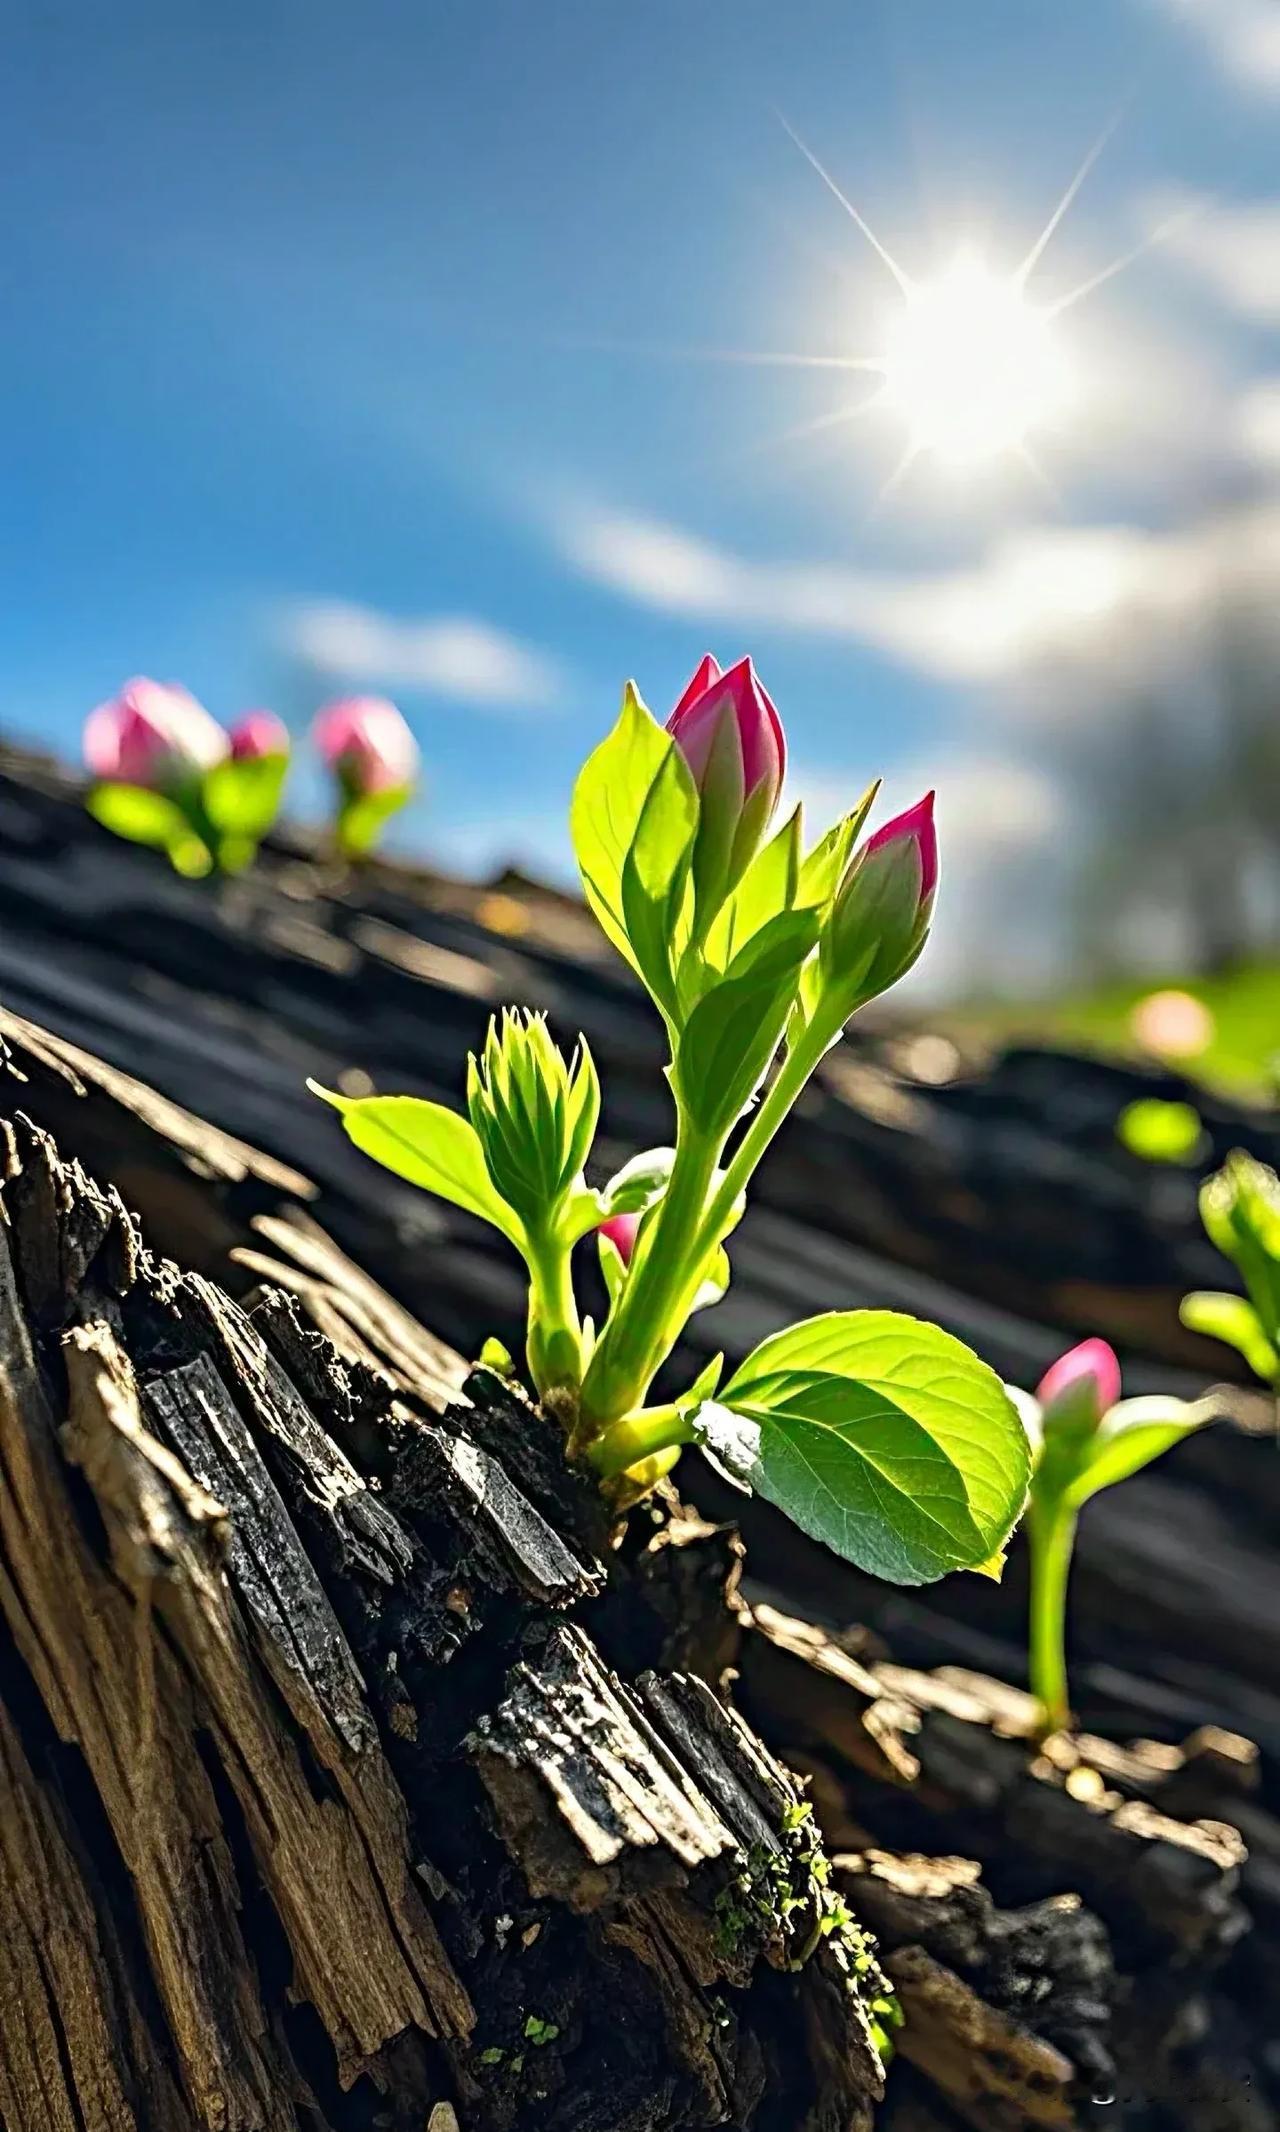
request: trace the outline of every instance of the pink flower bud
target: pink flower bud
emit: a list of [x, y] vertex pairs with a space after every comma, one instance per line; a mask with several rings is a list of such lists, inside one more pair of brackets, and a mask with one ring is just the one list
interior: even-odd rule
[[286, 757], [290, 751], [290, 736], [282, 721], [270, 710], [256, 710], [244, 714], [229, 731], [232, 758], [239, 760]]
[[667, 729], [675, 738], [701, 790], [704, 786], [715, 743], [723, 725], [731, 720], [736, 726], [741, 759], [744, 800], [763, 785], [770, 791], [768, 811], [771, 815], [783, 783], [786, 755], [784, 731], [774, 705], [757, 678], [750, 658], [744, 658], [723, 674], [712, 654], [704, 657], [668, 721]]
[[1038, 1386], [1036, 1396], [1047, 1416], [1051, 1411], [1064, 1418], [1098, 1421], [1121, 1398], [1121, 1375], [1119, 1362], [1112, 1348], [1104, 1339], [1094, 1337], [1084, 1340], [1059, 1358], [1048, 1370]]
[[746, 658], [723, 674], [713, 656], [705, 656], [666, 726], [686, 761], [699, 792], [699, 818], [692, 862], [697, 933], [703, 939], [716, 913], [749, 866], [766, 835], [781, 792], [786, 760], [785, 738], [778, 714]]
[[864, 855], [905, 840], [913, 840], [917, 848], [921, 871], [920, 904], [922, 908], [932, 897], [937, 883], [939, 868], [937, 839], [934, 818], [934, 795], [932, 791], [912, 807], [890, 821], [868, 839]]
[[347, 787], [359, 794], [384, 792], [413, 784], [419, 768], [419, 750], [402, 713], [389, 700], [372, 697], [353, 697], [330, 703], [318, 713], [312, 727], [312, 739], [326, 762]]
[[624, 1213], [609, 1218], [599, 1224], [599, 1233], [609, 1239], [618, 1251], [624, 1266], [629, 1266], [642, 1217], [640, 1213]]
[[89, 714], [82, 734], [86, 765], [102, 781], [137, 785], [167, 791], [192, 781], [227, 756], [228, 738], [219, 724], [186, 690], [139, 677], [126, 684], [117, 698], [102, 704]]

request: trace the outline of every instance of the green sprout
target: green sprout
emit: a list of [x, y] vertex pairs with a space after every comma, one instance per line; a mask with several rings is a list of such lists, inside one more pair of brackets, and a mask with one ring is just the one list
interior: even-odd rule
[[[666, 1031], [672, 1144], [637, 1155], [600, 1189], [586, 1181], [601, 1101], [596, 1067], [584, 1042], [566, 1059], [539, 1014], [505, 1010], [468, 1068], [467, 1114], [410, 1096], [330, 1096], [353, 1143], [388, 1169], [498, 1228], [529, 1270], [526, 1368], [546, 1412], [563, 1427], [568, 1457], [592, 1471], [619, 1509], [650, 1490], [691, 1442], [859, 1567], [909, 1585], [961, 1568], [990, 1572], [1023, 1505], [1030, 1464], [1025, 1432], [1001, 1382], [964, 1344], [937, 1328], [888, 1310], [834, 1311], [766, 1339], [723, 1386], [719, 1356], [690, 1384], [652, 1391], [693, 1313], [720, 1300], [732, 1277], [728, 1246], [755, 1171], [823, 1057], [854, 1013], [893, 985], [918, 959], [930, 927], [938, 865], [931, 797], [863, 839], [874, 789], [807, 850], [800, 808], [775, 825], [786, 760], [781, 722], [747, 659], [726, 674], [705, 659], [665, 729], [628, 685], [616, 728], [593, 752], [576, 782], [570, 821], [587, 901], [605, 933], [647, 989]], [[573, 1253], [593, 1234], [609, 1302], [598, 1329], [579, 1309]]]
[[1206, 1232], [1215, 1247], [1238, 1269], [1247, 1295], [1223, 1291], [1193, 1291], [1183, 1298], [1180, 1314], [1184, 1325], [1237, 1349], [1258, 1379], [1272, 1387], [1280, 1380], [1280, 1183], [1274, 1171], [1242, 1150], [1235, 1150], [1200, 1190], [1200, 1212]]
[[1088, 1338], [1053, 1363], [1034, 1395], [1015, 1392], [1034, 1451], [1027, 1525], [1031, 1568], [1029, 1650], [1031, 1688], [1040, 1705], [1041, 1730], [1047, 1735], [1071, 1722], [1065, 1637], [1067, 1594], [1079, 1511], [1092, 1496], [1137, 1472], [1215, 1415], [1212, 1404], [1158, 1396], [1122, 1399], [1120, 1365], [1108, 1342]]

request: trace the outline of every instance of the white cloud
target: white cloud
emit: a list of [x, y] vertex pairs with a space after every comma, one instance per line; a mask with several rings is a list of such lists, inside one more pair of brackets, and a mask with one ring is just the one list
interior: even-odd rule
[[714, 624], [797, 631], [858, 641], [939, 678], [975, 682], [1021, 678], [1047, 663], [1114, 655], [1119, 631], [1176, 627], [1196, 614], [1221, 586], [1227, 573], [1280, 568], [1280, 506], [1261, 506], [1230, 521], [1159, 534], [1126, 524], [1037, 529], [1003, 537], [975, 566], [909, 575], [863, 572], [830, 564], [746, 559], [672, 527], [627, 516], [595, 514], [570, 521], [564, 533], [569, 557], [586, 575], [644, 606]]
[[338, 683], [420, 690], [499, 710], [530, 713], [553, 707], [562, 693], [563, 679], [558, 663], [547, 654], [474, 617], [445, 615], [403, 620], [354, 603], [326, 602], [303, 605], [288, 615], [284, 631], [289, 651]]
[[[1161, 228], [1161, 250], [1190, 270], [1221, 304], [1242, 317], [1267, 323], [1280, 322], [1280, 202], [1273, 198], [1218, 202], [1182, 190], [1168, 189], [1149, 196], [1143, 207], [1143, 220]], [[1277, 3], [1276, 22], [1280, 33], [1280, 7]]]
[[1201, 33], [1224, 69], [1249, 89], [1264, 93], [1280, 93], [1280, 10], [1273, 0], [1160, 0], [1165, 11]]
[[1280, 377], [1256, 380], [1239, 399], [1235, 411], [1237, 448], [1245, 459], [1262, 468], [1280, 470]]

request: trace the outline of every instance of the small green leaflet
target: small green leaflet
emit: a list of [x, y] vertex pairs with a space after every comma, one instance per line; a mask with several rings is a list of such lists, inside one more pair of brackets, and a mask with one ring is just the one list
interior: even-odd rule
[[935, 1327], [895, 1312], [867, 1310], [819, 1315], [763, 1342], [699, 1419], [702, 1441], [729, 1472], [786, 1513], [803, 1530], [864, 1570], [902, 1584], [924, 1583], [957, 1569], [982, 1569], [998, 1553], [1023, 1507], [1031, 1459], [1025, 1429], [997, 1376], [957, 1339]]
[[358, 1148], [391, 1172], [496, 1226], [519, 1249], [524, 1249], [524, 1232], [517, 1216], [496, 1191], [486, 1169], [480, 1141], [470, 1122], [446, 1106], [426, 1100], [404, 1096], [347, 1098], [309, 1082], [310, 1089], [338, 1110], [349, 1138]]
[[1242, 1296], [1227, 1292], [1193, 1291], [1183, 1297], [1180, 1309], [1181, 1322], [1189, 1329], [1220, 1341], [1238, 1351], [1256, 1376], [1266, 1383], [1273, 1383], [1280, 1375], [1280, 1359], [1253, 1305]]
[[1214, 1419], [1217, 1410], [1211, 1401], [1184, 1402], [1165, 1395], [1122, 1400], [1105, 1415], [1095, 1434], [1085, 1440], [1074, 1475], [1062, 1488], [1058, 1500], [1073, 1512], [1094, 1495], [1137, 1472], [1176, 1444]]
[[173, 800], [148, 788], [121, 783], [100, 783], [90, 791], [86, 800], [88, 811], [104, 826], [121, 837], [150, 846], [168, 849], [171, 844], [191, 834], [184, 813]]

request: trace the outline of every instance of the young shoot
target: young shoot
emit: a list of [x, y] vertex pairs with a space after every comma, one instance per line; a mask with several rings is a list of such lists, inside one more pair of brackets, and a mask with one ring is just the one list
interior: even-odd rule
[[1048, 1735], [1070, 1723], [1065, 1634], [1067, 1594], [1079, 1511], [1093, 1495], [1137, 1472], [1192, 1431], [1214, 1418], [1210, 1402], [1189, 1403], [1167, 1397], [1122, 1398], [1120, 1365], [1108, 1342], [1087, 1339], [1054, 1362], [1033, 1395], [1015, 1392], [1033, 1448], [1033, 1466], [1026, 1524], [1031, 1566], [1029, 1655], [1031, 1688], [1040, 1705], [1042, 1731]]
[[[823, 1056], [857, 1010], [886, 991], [919, 957], [929, 929], [939, 868], [931, 796], [864, 838], [874, 788], [810, 847], [798, 808], [778, 819], [787, 750], [782, 723], [748, 659], [726, 672], [706, 657], [663, 728], [628, 684], [618, 722], [580, 772], [570, 817], [586, 898], [604, 931], [648, 991], [666, 1029], [672, 1144], [638, 1154], [600, 1189], [586, 1181], [600, 1098], [596, 1071], [585, 1043], [566, 1061], [539, 1015], [508, 1009], [468, 1070], [467, 1114], [408, 1096], [331, 1097], [353, 1142], [389, 1169], [496, 1226], [525, 1260], [529, 1276], [526, 1367], [545, 1409], [563, 1427], [569, 1456], [592, 1469], [620, 1507], [650, 1489], [692, 1442], [855, 1564], [908, 1584], [959, 1568], [992, 1570], [1023, 1504], [1030, 1464], [1025, 1430], [998, 1377], [949, 1333], [890, 1311], [833, 1311], [771, 1336], [723, 1383], [719, 1357], [692, 1383], [652, 1392], [692, 1313], [719, 1301], [731, 1279], [729, 1244], [756, 1169]], [[609, 1305], [598, 1329], [579, 1312], [572, 1254], [593, 1231]]]
[[1231, 1152], [1222, 1169], [1207, 1179], [1199, 1192], [1201, 1217], [1209, 1239], [1239, 1273], [1247, 1294], [1218, 1291], [1194, 1291], [1183, 1297], [1180, 1314], [1186, 1326], [1235, 1348], [1261, 1382], [1273, 1387], [1280, 1383], [1280, 1183], [1274, 1171], [1241, 1149]]

